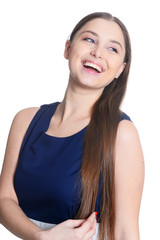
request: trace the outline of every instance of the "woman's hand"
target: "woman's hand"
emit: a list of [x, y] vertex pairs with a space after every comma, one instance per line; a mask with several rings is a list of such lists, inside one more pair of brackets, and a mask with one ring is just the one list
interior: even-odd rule
[[88, 219], [84, 220], [67, 220], [63, 222], [48, 230], [38, 232], [36, 236], [36, 239], [39, 240], [43, 239], [44, 240], [87, 240], [92, 240], [94, 235], [96, 232], [96, 217], [95, 212], [91, 214]]

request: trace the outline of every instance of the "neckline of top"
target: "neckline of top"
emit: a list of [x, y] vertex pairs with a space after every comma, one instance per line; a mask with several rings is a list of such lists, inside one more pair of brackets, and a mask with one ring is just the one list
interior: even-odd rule
[[79, 135], [85, 131], [87, 129], [88, 125], [86, 127], [76, 133], [75, 133], [71, 135], [62, 137], [58, 136], [50, 135], [45, 132], [43, 132], [43, 135], [51, 139], [59, 139], [59, 140], [63, 139], [61, 140], [66, 139], [72, 138]]
[[[87, 129], [88, 125], [84, 127], [84, 128], [77, 132], [71, 135], [67, 136], [63, 136], [63, 137], [51, 135], [47, 133], [46, 133], [49, 127], [51, 119], [49, 121], [49, 123], [46, 130], [42, 133], [43, 135], [51, 139], [66, 139], [74, 137], [82, 133]], [[54, 114], [58, 106], [61, 102], [57, 102], [56, 106], [54, 106], [54, 109], [51, 117], [52, 119], [52, 117]]]

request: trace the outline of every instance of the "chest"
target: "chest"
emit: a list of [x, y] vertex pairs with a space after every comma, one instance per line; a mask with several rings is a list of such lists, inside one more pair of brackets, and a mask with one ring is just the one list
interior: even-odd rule
[[73, 202], [77, 198], [80, 187], [80, 172], [82, 160], [82, 156], [83, 140], [84, 138], [82, 133], [78, 136], [63, 138], [59, 138], [50, 136], [44, 133], [42, 133], [36, 141], [30, 145], [26, 146], [20, 157], [15, 176], [15, 187], [18, 195], [23, 195], [23, 198], [27, 199], [29, 195], [32, 196], [32, 200], [37, 201], [40, 199], [48, 199], [56, 205], [59, 201], [63, 201], [67, 202], [71, 198]]

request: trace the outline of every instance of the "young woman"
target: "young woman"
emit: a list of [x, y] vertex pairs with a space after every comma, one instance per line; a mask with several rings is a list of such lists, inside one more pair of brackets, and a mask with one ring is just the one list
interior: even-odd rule
[[31, 108], [20, 111], [14, 118], [9, 135], [0, 182], [0, 222], [13, 233], [22, 239], [31, 240], [43, 239], [50, 240], [89, 240], [94, 239], [105, 240], [139, 240], [138, 218], [144, 178], [144, 170], [143, 155], [137, 130], [127, 115], [120, 111], [120, 105], [124, 96], [131, 62], [131, 50], [128, 32], [120, 20], [107, 13], [100, 12], [88, 15], [77, 24], [65, 46], [64, 56], [68, 60], [70, 72], [68, 86], [63, 101], [41, 106], [40, 108]]

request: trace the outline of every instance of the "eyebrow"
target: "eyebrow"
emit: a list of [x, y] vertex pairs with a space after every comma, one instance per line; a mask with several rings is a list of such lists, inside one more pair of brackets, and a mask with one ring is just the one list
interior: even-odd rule
[[[84, 34], [85, 33], [90, 33], [95, 36], [98, 37], [98, 34], [90, 30], [85, 30], [87, 31], [83, 31], [80, 35]], [[119, 42], [115, 40], [111, 40], [113, 39], [109, 40], [109, 42], [116, 44], [118, 44], [119, 45], [122, 50], [123, 48], [120, 42]]]
[[90, 30], [85, 30], [87, 31], [83, 31], [80, 35], [82, 35], [84, 33], [90, 33], [95, 36], [98, 36], [98, 34]]
[[118, 44], [121, 48], [122, 50], [123, 48], [120, 42], [113, 40], [108, 40], [112, 43]]

